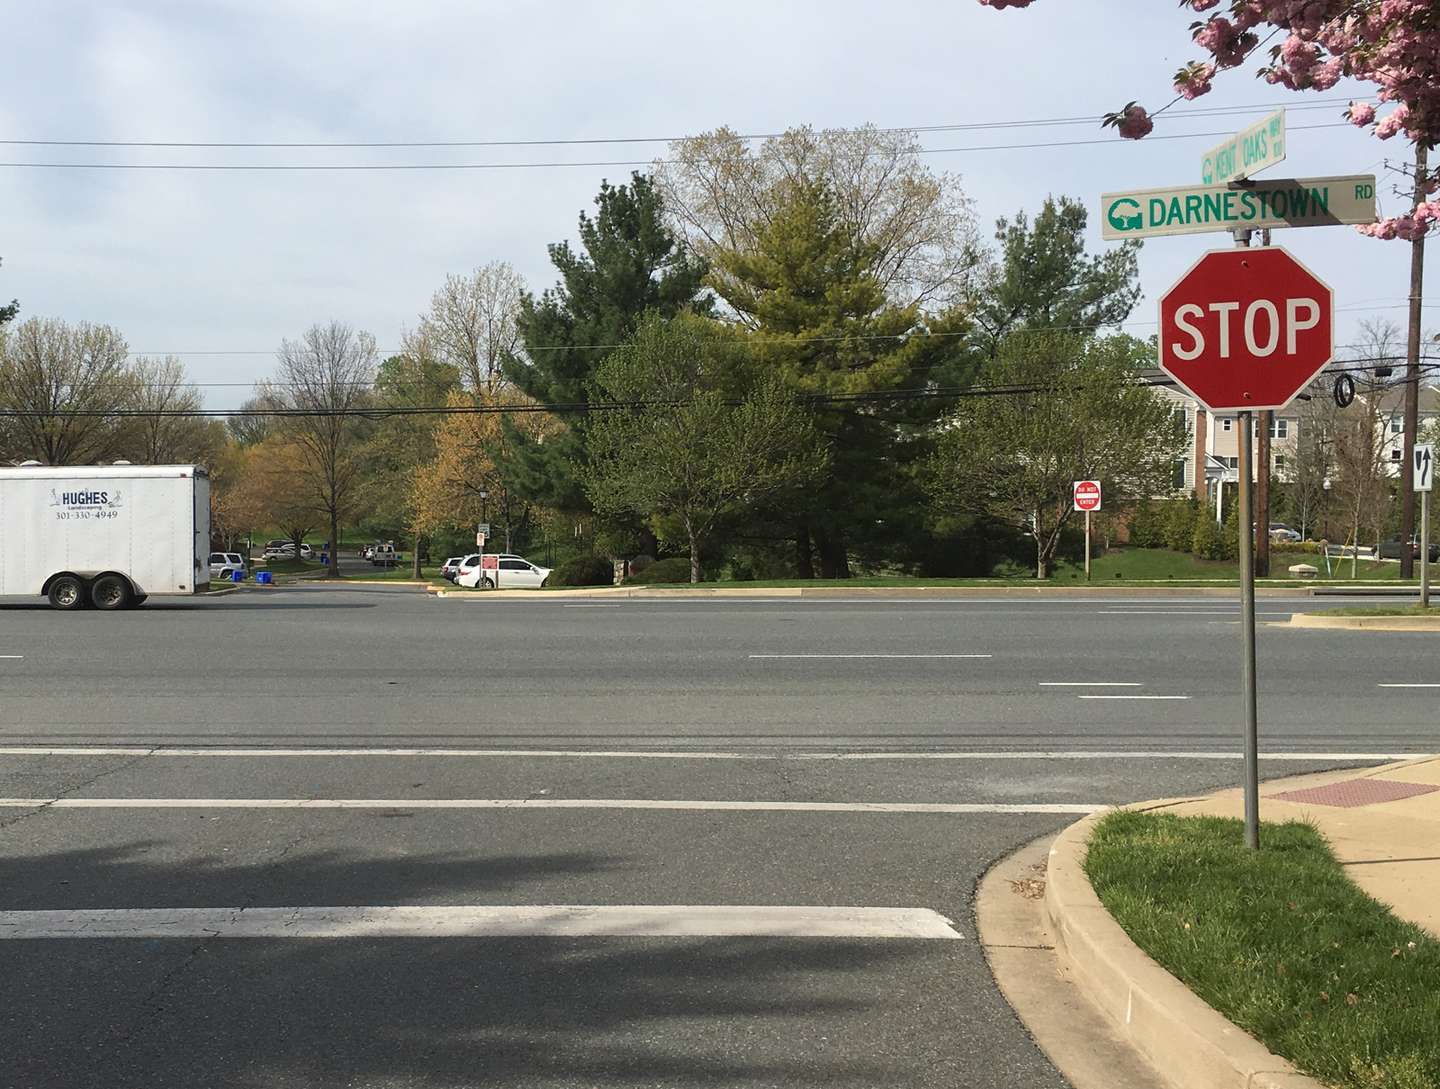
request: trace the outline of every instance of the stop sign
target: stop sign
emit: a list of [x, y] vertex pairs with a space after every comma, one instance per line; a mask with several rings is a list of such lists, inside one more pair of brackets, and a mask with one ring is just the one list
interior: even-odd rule
[[1076, 511], [1092, 511], [1100, 509], [1102, 497], [1100, 481], [1088, 480], [1073, 482], [1073, 506]]
[[1333, 346], [1333, 301], [1331, 289], [1281, 247], [1223, 249], [1205, 254], [1160, 300], [1159, 361], [1162, 369], [1211, 411], [1282, 409], [1331, 361]]

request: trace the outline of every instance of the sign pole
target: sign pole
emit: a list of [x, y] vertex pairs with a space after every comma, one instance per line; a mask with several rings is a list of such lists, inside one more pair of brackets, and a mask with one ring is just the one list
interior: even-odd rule
[[1084, 513], [1085, 517], [1085, 577], [1088, 582], [1091, 578], [1091, 512], [1087, 509]]
[[1237, 508], [1239, 527], [1239, 570], [1242, 612], [1242, 683], [1245, 714], [1244, 780], [1245, 845], [1252, 850], [1259, 847], [1257, 689], [1256, 682], [1255, 608], [1251, 487], [1252, 476], [1253, 412], [1239, 412], [1240, 437], [1239, 478]]
[[1421, 491], [1421, 539], [1420, 562], [1421, 567], [1420, 590], [1420, 607], [1426, 610], [1429, 606], [1429, 567], [1430, 517], [1429, 513], [1430, 499], [1430, 491]]
[[[1251, 488], [1253, 474], [1254, 412], [1240, 411], [1237, 422], [1240, 430], [1239, 473], [1237, 504], [1239, 573], [1242, 619], [1242, 693], [1245, 721], [1244, 756], [1244, 842], [1247, 849], [1259, 849], [1258, 735], [1254, 563], [1254, 536]], [[1251, 231], [1242, 229], [1234, 234], [1237, 248], [1249, 248], [1251, 241]]]

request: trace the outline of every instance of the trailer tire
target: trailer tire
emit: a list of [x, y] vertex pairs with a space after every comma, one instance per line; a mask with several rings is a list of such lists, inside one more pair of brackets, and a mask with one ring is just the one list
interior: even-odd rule
[[87, 598], [86, 587], [82, 580], [72, 575], [63, 575], [52, 580], [47, 591], [47, 599], [52, 608], [63, 611], [77, 611], [85, 605]]
[[131, 602], [132, 594], [128, 581], [122, 575], [102, 575], [94, 581], [90, 589], [91, 602], [96, 609], [107, 611], [115, 611], [127, 608]]

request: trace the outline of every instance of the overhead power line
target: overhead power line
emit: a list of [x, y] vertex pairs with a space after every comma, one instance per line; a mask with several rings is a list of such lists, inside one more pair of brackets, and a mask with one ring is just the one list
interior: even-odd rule
[[[0, 161], [0, 167], [30, 169], [141, 171], [286, 173], [313, 172], [343, 173], [476, 171], [581, 168], [649, 167], [658, 164], [674, 165], [672, 160], [604, 160], [570, 161], [557, 160], [532, 162], [466, 163], [271, 164], [49, 162]], [[1112, 136], [1093, 139], [918, 149], [916, 153], [924, 155], [1057, 148], [1118, 143]], [[1234, 134], [1228, 130], [1149, 136], [1142, 142], [1223, 138]], [[1289, 132], [1351, 127], [1347, 121], [1289, 127]]]
[[[233, 409], [170, 409], [56, 410], [2, 409], [0, 418], [43, 418], [62, 416], [69, 418], [353, 418], [370, 420], [422, 416], [551, 414], [567, 415], [674, 407], [688, 403], [678, 399], [505, 403], [464, 405], [387, 406], [341, 409], [293, 407], [264, 407]], [[1060, 392], [1068, 388], [1065, 383], [950, 386], [856, 393], [796, 394], [794, 402], [812, 407], [840, 408], [844, 406]], [[1373, 370], [1377, 364], [1395, 364], [1392, 357], [1374, 357], [1325, 367], [1324, 375]], [[1136, 385], [1155, 387], [1176, 384], [1161, 371], [1135, 374]], [[1440, 356], [1421, 356], [1425, 373], [1440, 368]], [[723, 403], [734, 406], [744, 403], [742, 398], [727, 398]]]
[[[198, 149], [390, 149], [572, 146], [630, 144], [670, 144], [689, 138], [680, 136], [540, 139], [428, 140], [350, 141], [197, 141], [161, 140], [35, 139], [0, 139], [0, 145], [9, 146]], [[908, 126], [877, 127], [874, 131], [883, 133], [977, 131], [1001, 129], [1095, 124], [1096, 115], [1032, 119], [944, 123]], [[1199, 107], [1173, 111], [1171, 117], [1216, 117], [1262, 109], [1275, 109], [1274, 102], [1230, 106]], [[1348, 104], [1348, 99], [1337, 98], [1308, 102], [1284, 108], [1295, 112], [1331, 108]], [[736, 139], [748, 141], [777, 138], [784, 132], [737, 133]], [[822, 133], [860, 132], [859, 126], [823, 128]]]

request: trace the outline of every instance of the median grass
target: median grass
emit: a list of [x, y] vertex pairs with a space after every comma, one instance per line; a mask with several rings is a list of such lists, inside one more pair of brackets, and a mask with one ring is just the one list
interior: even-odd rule
[[1438, 1089], [1440, 1081], [1440, 942], [1418, 927], [1402, 921], [1351, 883], [1317, 830], [1300, 822], [1262, 826], [1262, 850], [1244, 850], [1241, 821], [1118, 811], [1101, 820], [1094, 831], [1085, 868], [1101, 901], [1137, 944], [1220, 1013], [1315, 1078], [1342, 1089]]

